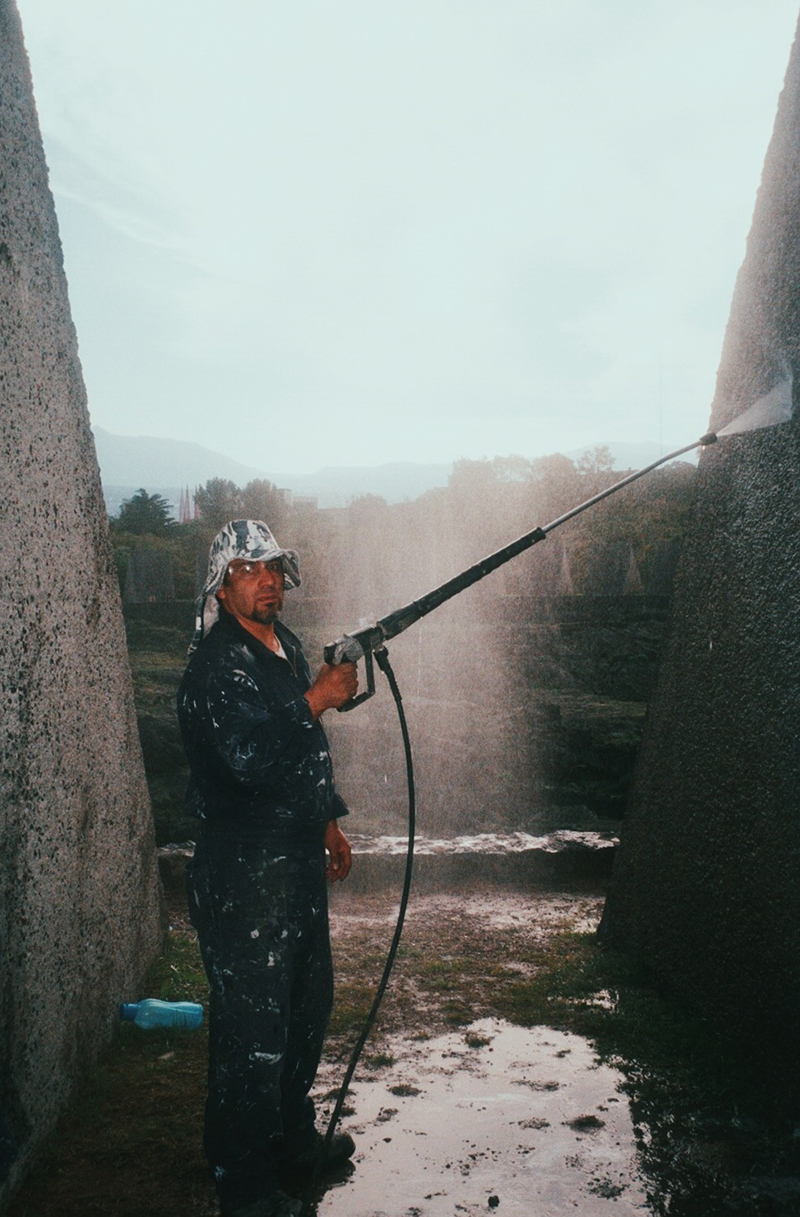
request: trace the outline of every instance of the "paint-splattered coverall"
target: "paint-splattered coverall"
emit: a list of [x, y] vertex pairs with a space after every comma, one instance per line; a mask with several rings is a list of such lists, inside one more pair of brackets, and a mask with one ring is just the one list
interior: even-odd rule
[[271, 652], [224, 611], [191, 658], [178, 693], [178, 714], [191, 773], [186, 806], [201, 822], [194, 858], [188, 870], [189, 902], [210, 984], [209, 1092], [206, 1109], [205, 1148], [222, 1203], [233, 1208], [260, 1198], [275, 1188], [277, 1168], [285, 1146], [292, 1154], [309, 1147], [314, 1135], [314, 1109], [308, 1094], [316, 1072], [332, 1000], [332, 972], [328, 928], [324, 838], [327, 822], [348, 812], [334, 789], [327, 739], [303, 696], [312, 680], [297, 637], [278, 621], [274, 628], [290, 662]]

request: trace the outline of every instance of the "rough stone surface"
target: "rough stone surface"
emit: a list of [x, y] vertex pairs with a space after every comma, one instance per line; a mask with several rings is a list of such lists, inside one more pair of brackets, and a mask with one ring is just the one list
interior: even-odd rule
[[800, 53], [796, 42], [781, 98], [743, 265], [736, 284], [712, 414], [713, 429], [720, 429], [792, 369], [796, 415], [789, 424], [724, 440], [702, 456], [695, 508], [680, 560], [664, 660], [639, 759], [632, 800], [602, 926], [605, 938], [645, 959], [660, 980], [734, 1032], [764, 1044], [796, 1046], [800, 1025], [800, 784], [800, 644], [797, 637], [800, 596], [800, 419], [797, 408], [800, 367]]
[[3, 626], [0, 644], [0, 719], [2, 726], [0, 853], [0, 954], [4, 973], [0, 1007], [0, 1103], [22, 1152], [6, 1186], [11, 1188], [37, 1144], [51, 1128], [68, 1093], [109, 1035], [121, 999], [136, 997], [138, 984], [161, 939], [161, 904], [149, 805], [136, 729], [119, 598], [55, 218], [17, 10], [11, 0], [0, 0], [0, 440], [2, 451], [0, 586]]

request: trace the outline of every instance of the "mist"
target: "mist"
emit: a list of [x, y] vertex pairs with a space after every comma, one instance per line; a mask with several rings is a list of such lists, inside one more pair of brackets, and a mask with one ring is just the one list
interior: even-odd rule
[[[387, 644], [412, 733], [421, 833], [444, 838], [475, 833], [602, 829], [622, 815], [626, 782], [655, 668], [682, 519], [694, 475], [692, 466], [676, 464], [589, 513], [444, 604]], [[304, 589], [286, 597], [286, 621], [303, 636], [312, 665], [326, 644], [416, 599], [517, 536], [618, 479], [601, 451], [578, 465], [560, 455], [530, 463], [519, 458], [458, 464], [448, 487], [394, 507], [370, 495], [339, 511], [320, 513], [314, 537], [305, 519]], [[326, 716], [340, 790], [355, 812], [351, 829], [369, 833], [403, 834], [406, 821], [406, 780], [398, 723], [386, 681], [376, 669], [377, 695], [351, 712]]]

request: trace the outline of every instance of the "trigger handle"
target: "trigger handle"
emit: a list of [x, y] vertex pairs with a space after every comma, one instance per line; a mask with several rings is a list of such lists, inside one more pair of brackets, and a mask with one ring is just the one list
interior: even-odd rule
[[364, 655], [367, 684], [367, 689], [360, 693], [341, 706], [337, 707], [338, 712], [346, 712], [353, 709], [374, 695], [375, 689], [373, 655], [372, 650], [365, 650]]

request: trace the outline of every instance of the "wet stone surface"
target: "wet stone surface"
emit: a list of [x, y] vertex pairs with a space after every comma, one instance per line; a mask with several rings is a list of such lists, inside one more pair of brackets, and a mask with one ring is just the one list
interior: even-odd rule
[[[464, 883], [491, 882], [523, 890], [527, 887], [539, 888], [543, 883], [586, 880], [604, 882], [610, 874], [618, 840], [614, 832], [560, 830], [541, 836], [534, 836], [524, 832], [482, 833], [443, 839], [418, 835], [415, 844], [415, 883], [417, 891], [445, 891]], [[357, 863], [349, 880], [352, 891], [361, 893], [379, 889], [382, 884], [398, 883], [401, 879], [407, 846], [407, 838], [387, 836], [369, 837], [352, 834], [351, 838]]]
[[633, 1130], [627, 1101], [619, 1090], [621, 1074], [600, 1062], [585, 1039], [544, 1027], [520, 1028], [495, 1019], [481, 1019], [464, 1029], [421, 1042], [395, 1035], [388, 1044], [396, 1063], [379, 1077], [354, 1082], [350, 1098], [352, 1112], [342, 1124], [356, 1137], [358, 1147], [353, 1172], [318, 1201], [319, 1217], [464, 1217], [495, 1212], [502, 1217], [546, 1217], [572, 1211], [591, 1217], [649, 1212], [638, 1174]]

